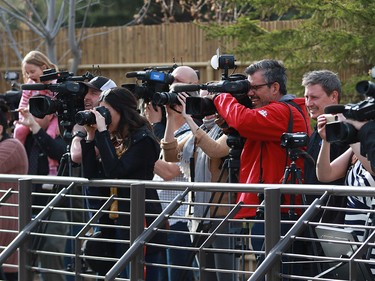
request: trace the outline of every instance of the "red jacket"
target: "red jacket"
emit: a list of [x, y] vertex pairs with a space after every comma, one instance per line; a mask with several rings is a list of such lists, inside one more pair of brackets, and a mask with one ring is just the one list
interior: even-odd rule
[[[303, 113], [303, 116], [294, 106], [286, 104], [282, 102], [273, 102], [260, 108], [252, 109], [246, 107], [241, 104], [230, 94], [220, 94], [215, 98], [214, 102], [218, 112], [226, 121], [229, 126], [237, 130], [242, 137], [247, 138], [241, 154], [240, 163], [240, 183], [259, 183], [261, 178], [260, 173], [262, 167], [262, 177], [263, 183], [269, 183], [276, 184], [281, 182], [284, 172], [286, 164], [286, 150], [280, 144], [282, 134], [288, 131], [288, 124], [291, 116], [290, 109], [292, 110], [293, 118], [293, 132], [307, 132], [310, 136], [310, 123], [303, 98], [294, 98], [293, 102], [299, 105]], [[238, 193], [237, 202], [241, 201], [247, 204], [259, 204], [257, 194], [251, 193]], [[242, 208], [236, 216], [237, 218], [254, 217], [256, 210], [253, 208]], [[302, 169], [303, 167], [303, 158], [297, 159], [297, 166]], [[284, 204], [289, 204], [290, 200], [289, 196], [285, 196], [285, 200]], [[297, 197], [295, 204], [301, 204], [300, 196]], [[282, 99], [290, 99], [291, 95], [286, 95]]]

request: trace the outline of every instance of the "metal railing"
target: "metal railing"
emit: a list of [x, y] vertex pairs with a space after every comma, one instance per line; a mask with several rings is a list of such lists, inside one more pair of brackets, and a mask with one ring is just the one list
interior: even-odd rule
[[[193, 273], [197, 280], [208, 280], [213, 273], [232, 274], [232, 280], [296, 280], [367, 280], [371, 267], [375, 262], [365, 254], [373, 247], [375, 238], [372, 225], [356, 226], [325, 224], [313, 219], [319, 212], [332, 208], [326, 206], [327, 198], [331, 195], [347, 196], [351, 195], [375, 197], [375, 190], [370, 189], [340, 186], [240, 184], [197, 183], [115, 180], [92, 180], [76, 177], [24, 176], [17, 175], [0, 175], [0, 182], [18, 182], [19, 191], [13, 190], [0, 191], [0, 219], [13, 219], [1, 216], [1, 206], [7, 205], [7, 199], [11, 196], [19, 196], [19, 231], [17, 236], [9, 245], [1, 246], [0, 261], [4, 269], [18, 267], [19, 280], [32, 280], [35, 274], [53, 273], [65, 276], [66, 280], [144, 280], [144, 267], [165, 268], [174, 268]], [[171, 265], [166, 262], [162, 263], [145, 262], [144, 249], [150, 247], [164, 250], [170, 248], [180, 249], [178, 246], [150, 242], [152, 237], [161, 233], [167, 234], [174, 231], [164, 227], [167, 221], [174, 218], [187, 220], [190, 224], [206, 222], [216, 225], [204, 231], [191, 230], [188, 234], [200, 242], [184, 250], [191, 252], [196, 262], [188, 266]], [[121, 215], [130, 215], [130, 226], [113, 225], [109, 227], [130, 229], [130, 240], [97, 238], [91, 234], [96, 227], [104, 227], [96, 221], [101, 216], [106, 216], [111, 213], [108, 208], [114, 200], [130, 200], [131, 208], [129, 214], [117, 212]], [[188, 193], [203, 191], [214, 193], [223, 192], [243, 192], [264, 193], [265, 205], [230, 204], [225, 202], [201, 204], [187, 201]], [[54, 235], [65, 240], [72, 247], [62, 253], [42, 251], [31, 244], [32, 240], [48, 235], [37, 229], [42, 225], [55, 223], [70, 226], [69, 234]], [[82, 249], [85, 242], [89, 240], [116, 243], [131, 243], [128, 249], [121, 257], [87, 256]], [[161, 190], [177, 190], [181, 192], [160, 214], [145, 213], [145, 205], [154, 201], [145, 199], [145, 190], [150, 188]], [[189, 215], [181, 217], [173, 213], [182, 205], [211, 207], [220, 206], [230, 207], [230, 211], [222, 218], [193, 217]], [[338, 230], [365, 229], [368, 235], [366, 241], [350, 240], [313, 236], [316, 228], [333, 227]], [[323, 245], [345, 245], [352, 249], [350, 255], [331, 256], [327, 253], [299, 253], [292, 250], [295, 245], [301, 242], [312, 248]], [[130, 198], [119, 198], [115, 195], [104, 197], [90, 197], [72, 191], [84, 187], [107, 187], [130, 188]], [[30, 197], [40, 195], [32, 192], [32, 184], [53, 184], [60, 187], [57, 191], [47, 195], [53, 199], [45, 206], [32, 206]], [[280, 204], [281, 194], [302, 194], [320, 196], [311, 205], [285, 206]], [[35, 256], [64, 256], [67, 264], [64, 268], [58, 269], [45, 268], [35, 262]], [[210, 265], [210, 258], [215, 253], [232, 255], [234, 258], [233, 269], [221, 268]], [[236, 214], [240, 208], [264, 208], [264, 219], [234, 219]], [[113, 262], [111, 267], [103, 276], [93, 272], [87, 264], [89, 260]], [[83, 220], [53, 221], [49, 215], [55, 211], [61, 211], [82, 215]], [[303, 271], [297, 274], [282, 269], [286, 267], [301, 266], [309, 263], [317, 265], [318, 270], [312, 276]], [[280, 207], [288, 208], [293, 207], [303, 209], [303, 214], [297, 219], [285, 219], [280, 216]], [[100, 199], [104, 202], [99, 209], [87, 209], [86, 205], [71, 205], [72, 200], [86, 200], [87, 198]], [[232, 241], [231, 248], [213, 247], [213, 241], [226, 236]], [[255, 223], [264, 223], [265, 234], [259, 235], [253, 234], [249, 231]], [[264, 249], [254, 250], [251, 246], [251, 242], [256, 239], [264, 239]], [[18, 249], [19, 256], [18, 264], [7, 264], [7, 258]], [[130, 268], [129, 279], [120, 278], [119, 273], [126, 267]], [[290, 224], [290, 230], [281, 236], [281, 228], [282, 224]], [[154, 217], [153, 223], [145, 227], [145, 217]], [[370, 215], [374, 211], [365, 209], [356, 211]], [[32, 208], [40, 208], [36, 216], [32, 216]], [[0, 235], [6, 235], [8, 230], [0, 228]], [[336, 211], [347, 212], [346, 208], [335, 208]], [[306, 235], [307, 230], [313, 230], [312, 236]], [[347, 272], [346, 276], [342, 277], [342, 272]], [[61, 204], [62, 200], [70, 204]], [[229, 224], [231, 231], [226, 231]], [[341, 269], [335, 271], [335, 266]]]

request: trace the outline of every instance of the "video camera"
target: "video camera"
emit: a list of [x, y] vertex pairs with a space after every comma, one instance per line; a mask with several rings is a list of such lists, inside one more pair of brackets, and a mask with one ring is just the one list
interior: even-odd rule
[[[223, 69], [222, 80], [217, 83], [212, 83], [197, 85], [190, 84], [182, 85], [177, 85], [174, 87], [174, 91], [179, 92], [184, 92], [206, 90], [210, 93], [231, 93], [239, 102], [247, 107], [251, 108], [251, 100], [246, 96], [250, 88], [250, 83], [245, 75], [241, 74], [236, 74], [228, 75], [228, 70], [236, 68], [234, 55], [221, 55], [217, 54], [212, 57], [211, 64], [214, 69]], [[186, 113], [193, 115], [204, 116], [215, 114], [217, 112], [212, 99], [201, 97], [187, 97], [186, 102]]]
[[173, 83], [174, 79], [173, 75], [170, 73], [178, 66], [175, 64], [171, 66], [154, 67], [146, 68], [143, 71], [129, 72], [126, 75], [127, 78], [136, 78], [138, 81], [138, 83], [130, 84], [123, 84], [122, 87], [129, 89], [135, 95], [137, 99], [143, 99], [147, 103], [152, 101], [155, 93], [158, 92], [165, 92], [169, 91], [169, 85]]
[[[356, 91], [361, 95], [366, 97], [366, 99], [356, 104], [338, 105], [331, 105], [326, 107], [324, 111], [328, 118], [329, 119], [326, 125], [326, 137], [328, 142], [332, 143], [336, 142], [340, 142], [348, 144], [357, 142], [357, 131], [354, 126], [345, 122], [341, 122], [336, 119], [329, 116], [334, 114], [341, 113], [348, 119], [359, 121], [374, 120], [375, 118], [375, 83], [371, 81], [361, 81], [356, 84]], [[375, 66], [372, 70], [372, 78], [375, 78]]]
[[19, 78], [19, 74], [16, 72], [6, 72], [4, 75], [4, 79], [11, 84], [11, 89], [0, 95], [0, 99], [3, 100], [6, 105], [9, 109], [11, 114], [11, 118], [10, 122], [13, 123], [13, 121], [18, 119], [18, 114], [19, 113], [14, 110], [18, 108], [20, 100], [22, 95], [22, 91], [20, 89], [20, 84], [17, 82]]
[[309, 139], [307, 134], [303, 132], [299, 132], [297, 133], [283, 133], [281, 137], [281, 147], [289, 149], [304, 147], [308, 145], [308, 139]]
[[55, 84], [46, 84], [42, 83], [30, 84], [25, 84], [21, 85], [22, 90], [48, 90], [57, 94], [53, 98], [46, 96], [39, 96], [31, 97], [29, 101], [30, 109], [30, 113], [36, 117], [43, 118], [48, 114], [57, 113], [60, 125], [66, 129], [71, 130], [75, 123], [75, 113], [84, 109], [84, 98], [89, 88], [84, 84], [80, 82], [94, 78], [92, 74], [88, 72], [81, 76], [73, 76], [72, 73], [65, 71], [58, 72], [54, 69], [48, 69], [43, 71], [43, 75], [39, 77], [42, 82], [57, 80]]

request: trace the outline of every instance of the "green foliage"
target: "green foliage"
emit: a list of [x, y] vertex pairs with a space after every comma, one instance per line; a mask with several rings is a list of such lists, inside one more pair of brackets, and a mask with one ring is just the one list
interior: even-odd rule
[[[343, 103], [359, 99], [353, 86], [360, 80], [371, 78], [365, 74], [375, 63], [375, 20], [375, 2], [363, 0], [326, 0], [322, 1], [314, 0], [307, 1], [301, 0], [294, 1], [288, 0], [256, 0], [251, 2], [254, 11], [240, 18], [236, 23], [222, 26], [214, 25], [209, 27], [209, 35], [214, 38], [220, 38], [237, 42], [234, 53], [242, 59], [250, 61], [266, 58], [271, 58], [283, 60], [289, 71], [289, 90], [295, 93], [302, 94], [301, 79], [304, 72], [315, 69], [329, 69], [340, 74], [350, 68], [357, 74], [342, 81], [344, 90], [346, 94]], [[288, 18], [301, 19], [300, 24], [296, 23], [294, 28], [286, 28], [282, 30], [274, 30], [268, 31], [263, 29], [259, 26], [260, 20], [275, 18], [284, 18], [288, 13]]]

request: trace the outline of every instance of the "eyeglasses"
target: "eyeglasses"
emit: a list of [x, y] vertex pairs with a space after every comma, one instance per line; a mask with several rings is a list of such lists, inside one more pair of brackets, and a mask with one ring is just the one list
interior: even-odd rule
[[256, 85], [252, 85], [250, 86], [250, 90], [257, 91], [262, 87], [264, 86], [268, 86], [273, 84], [275, 82], [271, 82], [262, 84]]

